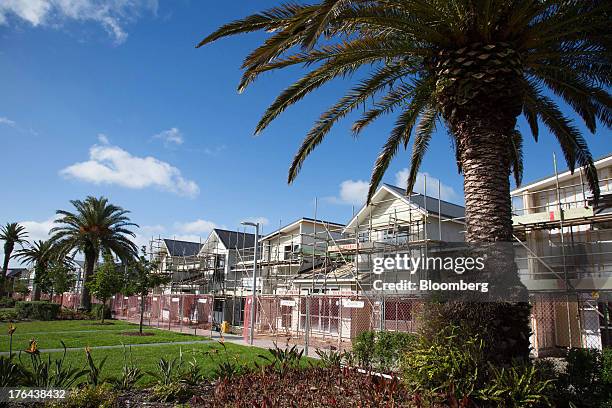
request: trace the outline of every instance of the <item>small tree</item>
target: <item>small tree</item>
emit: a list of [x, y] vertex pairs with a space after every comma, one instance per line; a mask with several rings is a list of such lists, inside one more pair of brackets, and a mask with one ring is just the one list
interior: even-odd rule
[[93, 295], [102, 302], [103, 306], [101, 322], [104, 323], [104, 314], [107, 302], [111, 297], [113, 295], [120, 292], [124, 286], [124, 275], [116, 265], [110, 253], [106, 253], [104, 256], [104, 262], [97, 270], [90, 281], [86, 282], [87, 287], [91, 293]]
[[61, 299], [60, 303], [63, 304], [63, 294], [71, 289], [75, 283], [75, 270], [73, 265], [65, 261], [55, 263], [48, 269], [46, 279], [47, 277], [48, 286], [50, 290], [51, 298], [54, 292], [61, 295]]
[[170, 277], [159, 273], [157, 263], [148, 259], [146, 255], [146, 247], [142, 246], [141, 255], [130, 264], [128, 269], [127, 284], [124, 290], [126, 295], [136, 294], [140, 296], [140, 310], [139, 333], [142, 334], [145, 305], [145, 300], [151, 289], [170, 282]]

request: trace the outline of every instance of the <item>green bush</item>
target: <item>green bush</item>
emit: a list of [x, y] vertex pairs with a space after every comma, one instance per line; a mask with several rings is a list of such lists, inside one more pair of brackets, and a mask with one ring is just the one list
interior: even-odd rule
[[447, 402], [454, 406], [458, 406], [458, 401], [473, 399], [473, 395], [482, 381], [483, 373], [482, 368], [486, 366], [484, 355], [484, 342], [476, 336], [468, 336], [456, 326], [450, 326], [443, 329], [434, 336], [419, 336], [419, 338], [405, 354], [401, 362], [402, 370], [402, 377], [409, 391], [420, 396], [425, 401], [434, 405], [441, 402]]
[[374, 351], [374, 363], [377, 368], [382, 371], [393, 371], [398, 369], [402, 356], [412, 345], [416, 340], [416, 335], [411, 333], [382, 331], [376, 333], [376, 337]]
[[485, 401], [493, 406], [501, 408], [546, 407], [551, 406], [551, 398], [554, 391], [554, 380], [551, 378], [547, 378], [543, 371], [540, 372], [534, 364], [524, 363], [506, 368], [498, 368], [490, 365], [490, 378], [487, 382], [477, 393], [477, 399], [481, 401]]
[[44, 320], [54, 320], [58, 318], [61, 305], [45, 301], [20, 301], [16, 303], [15, 310], [19, 319]]
[[361, 366], [367, 368], [371, 367], [373, 362], [373, 358], [375, 346], [375, 332], [370, 331], [366, 331], [359, 334], [353, 342], [353, 352], [355, 356], [357, 363]]
[[16, 312], [14, 308], [3, 308], [5, 309], [0, 309], [0, 321], [13, 321], [18, 320], [17, 312]]
[[353, 344], [353, 352], [358, 364], [366, 368], [373, 368], [377, 370], [386, 372], [398, 370], [402, 354], [416, 341], [416, 335], [412, 333], [383, 331], [378, 332], [366, 331], [358, 335]]
[[566, 358], [567, 364], [566, 371], [559, 377], [557, 393], [558, 397], [557, 406], [562, 407], [573, 407], [577, 406], [586, 408], [612, 406], [612, 382], [610, 382], [611, 361], [610, 352], [608, 349], [604, 353], [595, 349], [579, 349], [577, 348], [569, 350]]
[[153, 387], [151, 398], [150, 396], [151, 401], [162, 402], [173, 402], [184, 403], [188, 401], [193, 395], [189, 388], [183, 384], [175, 382], [167, 384], [159, 384]]
[[603, 366], [602, 379], [611, 389], [612, 387], [612, 348], [608, 348], [603, 350], [602, 355], [602, 362]]
[[109, 307], [105, 305], [101, 304], [93, 304], [92, 307], [91, 312], [91, 316], [95, 319], [101, 320], [103, 311], [104, 311], [104, 319], [110, 319], [111, 317], [111, 311]]
[[49, 405], [52, 408], [110, 408], [114, 406], [117, 398], [117, 394], [113, 390], [111, 385], [107, 383], [97, 386], [88, 385], [82, 388], [68, 391], [68, 397], [64, 400], [59, 400]]
[[84, 312], [80, 310], [75, 310], [63, 307], [62, 307], [59, 314], [58, 319], [63, 320], [91, 320], [93, 317], [88, 313]]
[[16, 302], [15, 299], [8, 297], [4, 297], [0, 298], [0, 308], [12, 308], [14, 307]]

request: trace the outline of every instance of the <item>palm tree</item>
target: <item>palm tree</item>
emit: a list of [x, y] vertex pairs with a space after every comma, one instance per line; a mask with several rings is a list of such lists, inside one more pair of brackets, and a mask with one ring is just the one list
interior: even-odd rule
[[27, 233], [24, 226], [23, 226], [18, 223], [8, 223], [0, 229], [0, 240], [4, 240], [4, 258], [2, 270], [2, 274], [0, 278], [0, 296], [5, 296], [5, 281], [9, 263], [12, 256], [12, 253], [16, 244], [22, 244], [27, 236]]
[[130, 238], [136, 236], [129, 228], [138, 226], [131, 222], [127, 215], [129, 211], [109, 203], [107, 198], [88, 196], [84, 201], [78, 200], [70, 201], [76, 211], [72, 212], [58, 209], [57, 213], [60, 217], [55, 222], [59, 225], [51, 230], [52, 240], [61, 254], [80, 252], [84, 254], [85, 260], [85, 271], [83, 279], [81, 298], [81, 307], [87, 310], [91, 310], [91, 297], [86, 283], [90, 280], [101, 251], [109, 251], [113, 253], [123, 261], [127, 262], [137, 254], [137, 248]]
[[[288, 182], [294, 181], [305, 159], [322, 141], [336, 123], [358, 108], [364, 111], [351, 127], [355, 137], [380, 116], [397, 112], [395, 123], [375, 163], [371, 177], [368, 201], [372, 196], [390, 163], [401, 147], [407, 148], [413, 136], [407, 191], [412, 191], [419, 167], [438, 123], [443, 122], [448, 130], [459, 172], [463, 173], [467, 231], [464, 239], [469, 242], [512, 242], [512, 227], [509, 177], [512, 172], [517, 184], [521, 182], [523, 137], [516, 126], [519, 115], [524, 116], [536, 142], [542, 122], [558, 142], [570, 169], [582, 166], [596, 200], [599, 195], [597, 174], [587, 144], [574, 122], [563, 114], [550, 91], [572, 108], [593, 134], [599, 121], [609, 128], [612, 124], [612, 99], [609, 93], [612, 38], [609, 27], [612, 2], [600, 0], [551, 1], [531, 0], [323, 0], [313, 5], [285, 4], [222, 26], [199, 43], [198, 47], [232, 35], [263, 30], [269, 33], [267, 39], [247, 56], [242, 65], [244, 72], [238, 88], [240, 93], [263, 73], [302, 64], [309, 71], [282, 92], [266, 110], [255, 129], [257, 135], [286, 109], [334, 78], [364, 75], [346, 94], [321, 115], [304, 139], [289, 169]], [[507, 356], [526, 356], [528, 349], [528, 320], [524, 305], [518, 305], [516, 315], [521, 317]], [[507, 326], [509, 315], [499, 319]]]
[[41, 280], [46, 274], [51, 263], [57, 256], [56, 250], [54, 252], [53, 242], [50, 240], [38, 240], [31, 243], [26, 247], [16, 252], [16, 258], [20, 259], [25, 263], [34, 268], [35, 274], [35, 287], [33, 300], [40, 300], [41, 291], [40, 286]]

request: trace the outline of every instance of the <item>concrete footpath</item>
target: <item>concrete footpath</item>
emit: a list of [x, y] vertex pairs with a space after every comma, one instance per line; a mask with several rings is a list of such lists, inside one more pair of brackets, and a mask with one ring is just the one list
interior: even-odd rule
[[[265, 349], [274, 348], [275, 340], [267, 339], [255, 338], [252, 345], [247, 341], [241, 335], [225, 333], [225, 334], [212, 330], [196, 329], [198, 330], [190, 329], [187, 327], [180, 327], [164, 325], [158, 326], [154, 324], [149, 324], [145, 321], [145, 326], [162, 330], [166, 330], [178, 333], [191, 334], [210, 338], [213, 341], [219, 341], [222, 337], [225, 342], [233, 343], [244, 346], [250, 346]], [[309, 347], [307, 357], [319, 358], [315, 351], [315, 347]], [[137, 324], [140, 322], [136, 319], [132, 319], [119, 317], [114, 317], [117, 319]], [[285, 340], [281, 338], [276, 343], [280, 348], [284, 348], [286, 344]], [[297, 347], [298, 350], [304, 350], [303, 346], [298, 344]], [[305, 352], [303, 356], [307, 356]]]
[[[148, 347], [158, 346], [177, 345], [204, 344], [213, 342], [213, 340], [195, 340], [193, 341], [162, 342], [156, 343], [122, 344], [116, 345], [93, 346], [89, 347], [92, 350], [114, 349], [128, 347], [132, 348], [143, 347], [147, 346]], [[42, 353], [46, 353], [63, 352], [65, 348], [53, 348], [49, 349], [38, 349]], [[72, 351], [83, 351], [85, 347], [69, 347], [65, 349], [67, 352]], [[9, 355], [10, 352], [0, 352], [0, 355]], [[19, 354], [19, 350], [13, 351], [13, 355]]]

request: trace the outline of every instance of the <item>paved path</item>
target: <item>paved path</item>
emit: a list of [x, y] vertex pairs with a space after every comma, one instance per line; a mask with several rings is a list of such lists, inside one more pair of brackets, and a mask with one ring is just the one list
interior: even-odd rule
[[[78, 333], [101, 332], [106, 332], [125, 331], [129, 331], [130, 327], [121, 327], [123, 328], [104, 329], [82, 330], [76, 330], [54, 331], [35, 331], [29, 332], [17, 331], [14, 335], [14, 337], [21, 335], [22, 336], [28, 336], [44, 334], [67, 333]], [[8, 337], [8, 334], [1, 334], [0, 337]], [[148, 328], [149, 330], [153, 328]]]
[[[153, 328], [180, 333], [194, 334], [198, 336], [205, 336], [211, 338], [215, 341], [220, 340], [223, 336], [224, 341], [244, 346], [256, 347], [264, 349], [274, 348], [274, 340], [262, 338], [255, 338], [252, 346], [248, 342], [244, 340], [243, 336], [235, 334], [222, 334], [216, 331], [199, 329], [195, 331], [186, 327], [180, 327], [172, 326], [170, 327], [166, 324], [157, 325], [153, 324], [148, 325], [146, 319], [143, 325]], [[308, 357], [315, 358], [320, 358], [316, 353], [316, 347], [311, 346], [309, 349]], [[138, 319], [131, 319], [117, 316], [116, 319], [133, 323], [138, 323]], [[282, 339], [278, 339], [277, 343], [279, 347], [283, 348], [285, 345]], [[298, 344], [297, 347], [298, 350], [304, 350], [303, 346]], [[303, 356], [307, 356], [305, 352]]]
[[[196, 340], [192, 341], [165, 342], [153, 343], [149, 343], [127, 344], [99, 346], [93, 346], [89, 348], [93, 350], [113, 349], [126, 347], [130, 347], [134, 348], [147, 346], [148, 347], [156, 346], [177, 345], [205, 344], [213, 342], [212, 340]], [[58, 352], [62, 352], [65, 350], [62, 348], [53, 348], [51, 349], [40, 349], [40, 352], [45, 352], [49, 353]], [[70, 347], [65, 349], [68, 351], [83, 351], [85, 347]], [[9, 352], [0, 352], [0, 355], [9, 355]], [[14, 350], [13, 355], [18, 354], [19, 351], [15, 352]]]

